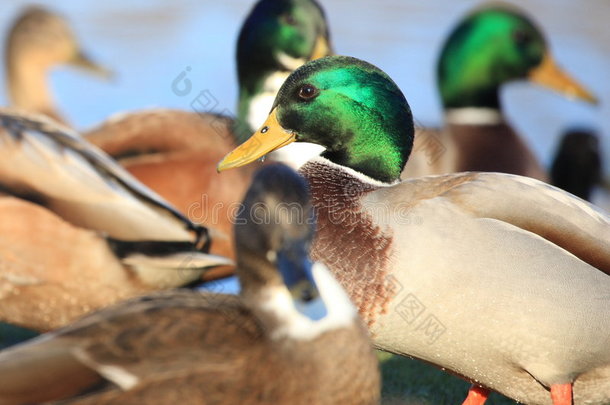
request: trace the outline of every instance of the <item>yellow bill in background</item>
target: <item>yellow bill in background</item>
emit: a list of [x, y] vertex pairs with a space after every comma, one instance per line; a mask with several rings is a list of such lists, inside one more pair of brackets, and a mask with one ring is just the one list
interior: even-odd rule
[[73, 66], [88, 72], [104, 79], [108, 80], [114, 78], [114, 73], [110, 70], [94, 61], [87, 55], [81, 51], [77, 51], [72, 58], [69, 63]]
[[570, 98], [581, 99], [593, 104], [598, 104], [597, 98], [574, 79], [561, 69], [554, 61], [551, 55], [547, 52], [539, 66], [530, 72], [529, 79], [533, 82], [554, 90]]
[[327, 56], [332, 55], [333, 53], [332, 49], [326, 38], [323, 36], [319, 36], [316, 41], [310, 60], [315, 60]]

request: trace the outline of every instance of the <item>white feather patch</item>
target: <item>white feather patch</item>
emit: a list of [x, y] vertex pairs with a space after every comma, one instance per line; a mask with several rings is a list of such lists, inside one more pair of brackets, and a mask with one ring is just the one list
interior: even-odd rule
[[446, 123], [458, 125], [492, 125], [503, 124], [505, 121], [500, 111], [496, 109], [490, 108], [467, 107], [465, 108], [448, 109], [445, 114]]
[[285, 146], [278, 150], [271, 153], [270, 156], [273, 160], [284, 163], [297, 170], [310, 160], [320, 155], [324, 151], [324, 147], [316, 144], [304, 142], [300, 142], [298, 143], [293, 143]]
[[326, 267], [321, 263], [317, 262], [313, 264], [312, 273], [323, 303], [326, 308], [326, 316], [316, 321], [310, 319], [296, 310], [292, 297], [285, 287], [270, 287], [261, 292], [264, 298], [261, 310], [273, 315], [279, 320], [279, 324], [273, 331], [270, 337], [274, 339], [289, 338], [299, 340], [312, 340], [326, 332], [351, 326], [357, 318], [357, 311], [345, 291]]
[[117, 366], [103, 365], [99, 365], [96, 370], [100, 374], [105, 378], [119, 386], [121, 389], [126, 391], [133, 388], [138, 384], [139, 380], [136, 376], [121, 368]]
[[308, 61], [304, 58], [296, 58], [282, 52], [281, 52], [276, 55], [278, 60], [282, 65], [286, 69], [291, 71], [295, 70]]
[[250, 127], [256, 130], [262, 125], [269, 114], [277, 93], [289, 75], [289, 72], [281, 72], [277, 71], [270, 75], [265, 80], [261, 92], [259, 93], [251, 99], [248, 111], [247, 120]]
[[125, 391], [129, 390], [136, 386], [139, 382], [139, 378], [125, 369], [118, 366], [100, 364], [95, 360], [82, 348], [76, 348], [73, 353], [77, 359], [86, 366], [100, 374], [101, 376], [115, 384]]
[[[289, 75], [289, 72], [284, 71], [280, 72], [278, 71], [268, 76], [263, 85], [262, 91], [252, 98], [248, 110], [247, 121], [250, 127], [256, 130], [263, 124], [269, 114], [278, 92], [282, 85]], [[319, 155], [324, 149], [322, 146], [310, 143], [301, 143], [297, 144], [290, 144], [277, 151], [273, 152], [270, 156], [276, 161], [282, 162], [290, 166], [296, 170], [312, 158]], [[282, 53], [279, 58], [287, 69], [293, 70], [302, 65], [304, 60], [292, 58]]]
[[231, 260], [224, 257], [198, 252], [181, 252], [163, 256], [150, 256], [138, 253], [130, 255], [121, 260], [123, 263], [131, 266], [143, 283], [156, 288], [175, 288], [181, 286], [193, 281], [200, 277], [204, 269], [208, 267], [234, 264]]

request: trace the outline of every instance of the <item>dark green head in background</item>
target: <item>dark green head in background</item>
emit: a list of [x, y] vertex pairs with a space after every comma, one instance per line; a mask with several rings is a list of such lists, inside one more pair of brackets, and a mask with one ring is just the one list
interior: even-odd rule
[[238, 140], [243, 141], [264, 118], [279, 87], [288, 74], [306, 62], [332, 53], [327, 25], [323, 11], [315, 0], [261, 0], [253, 7], [240, 32], [237, 49], [237, 60], [239, 87], [239, 118], [234, 132]]
[[286, 71], [290, 72], [307, 61], [328, 55], [331, 52], [329, 34], [323, 10], [315, 0], [261, 0], [254, 7], [247, 18], [240, 32], [237, 47], [238, 75], [240, 83], [252, 84], [253, 78], [261, 76], [261, 72]]
[[479, 107], [499, 108], [499, 89], [502, 84], [515, 80], [527, 79], [557, 91], [568, 97], [580, 98], [591, 102], [595, 101], [594, 97], [555, 65], [548, 49], [547, 43], [541, 32], [531, 20], [515, 8], [494, 6], [477, 11], [467, 17], [452, 31], [443, 47], [439, 60], [437, 74], [444, 108]]

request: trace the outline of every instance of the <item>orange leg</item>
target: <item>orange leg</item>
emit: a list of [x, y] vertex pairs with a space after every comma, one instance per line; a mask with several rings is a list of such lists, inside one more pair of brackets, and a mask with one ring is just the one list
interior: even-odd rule
[[[490, 391], [482, 387], [476, 385], [472, 385], [469, 390], [468, 395], [462, 405], [483, 405], [486, 401], [490, 393]], [[556, 405], [558, 404], [553, 404]]]
[[551, 385], [551, 398], [554, 405], [572, 405], [572, 383], [566, 383], [564, 384], [557, 384]]

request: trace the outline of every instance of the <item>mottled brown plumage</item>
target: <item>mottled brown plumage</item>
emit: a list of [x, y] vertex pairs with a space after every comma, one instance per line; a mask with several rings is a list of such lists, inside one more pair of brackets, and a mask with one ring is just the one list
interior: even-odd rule
[[[59, 403], [74, 404], [227, 404], [361, 405], [375, 404], [379, 384], [369, 342], [361, 337], [368, 333], [361, 325], [321, 336], [313, 341], [269, 341], [264, 328], [238, 297], [178, 290], [134, 300], [103, 310], [51, 335], [52, 339], [40, 342], [34, 351], [34, 345], [20, 347], [1, 355], [0, 404], [23, 404], [48, 400], [46, 386], [58, 386], [58, 398], [63, 393], [73, 394], [95, 387], [94, 393]], [[84, 352], [90, 364], [120, 366], [143, 382], [126, 392], [108, 381], [74, 358], [76, 352]], [[13, 366], [13, 361], [18, 364], [25, 356], [39, 363], [37, 368], [28, 368], [27, 373]], [[353, 392], [363, 392], [354, 398]]]
[[[605, 213], [563, 191], [532, 178], [502, 173], [465, 172], [397, 181], [411, 150], [413, 127], [409, 105], [395, 83], [378, 68], [355, 58], [335, 56], [312, 62], [294, 72], [281, 89], [268, 119], [251, 138], [224, 158], [218, 165], [220, 171], [242, 166], [292, 142], [315, 142], [327, 148], [322, 157], [311, 160], [301, 169], [311, 183], [316, 207], [321, 211], [340, 214], [320, 219], [318, 241], [312, 254], [328, 262], [362, 310], [360, 291], [378, 292], [379, 273], [385, 274], [392, 293], [366, 299], [386, 303], [388, 310], [377, 312], [370, 328], [376, 347], [393, 353], [419, 358], [455, 373], [480, 386], [497, 391], [520, 402], [535, 404], [586, 404], [607, 404], [610, 399], [610, 348], [609, 344], [610, 304], [610, 218]], [[558, 392], [571, 399], [558, 402]], [[367, 269], [361, 264], [369, 262], [376, 267]], [[386, 251], [377, 257], [376, 247]], [[357, 277], [350, 276], [358, 268]]]
[[[114, 161], [86, 142], [76, 133], [42, 116], [4, 109], [0, 113], [0, 187], [4, 192], [0, 201], [0, 320], [41, 331], [59, 327], [90, 311], [145, 292], [185, 285], [201, 277], [204, 267], [215, 264], [227, 265], [230, 260], [216, 258], [204, 253], [213, 239], [208, 236], [206, 228], [199, 228], [164, 200], [133, 178]], [[213, 259], [206, 265], [199, 259]]]
[[154, 286], [141, 282], [133, 271], [124, 265], [110, 249], [105, 239], [95, 232], [74, 226], [39, 205], [8, 196], [0, 197], [0, 319], [39, 331], [47, 331], [67, 324], [94, 309], [104, 307], [123, 299], [155, 290]]
[[[373, 405], [379, 402], [380, 381], [377, 363], [367, 332], [346, 295], [323, 266], [314, 269], [312, 281], [306, 281], [300, 267], [286, 268], [279, 258], [297, 245], [308, 248], [313, 232], [312, 222], [296, 222], [281, 214], [282, 203], [296, 204], [304, 210], [306, 219], [312, 215], [305, 181], [287, 167], [271, 166], [255, 178], [236, 227], [239, 272], [243, 288], [240, 297], [184, 290], [169, 291], [135, 299], [101, 310], [69, 326], [0, 353], [0, 405], [42, 403], [75, 404], [117, 404], [286, 405]], [[305, 298], [291, 295], [293, 282], [297, 285], [307, 282], [317, 291], [328, 311], [320, 320], [305, 321], [308, 326], [304, 328], [293, 323], [297, 315], [296, 302], [303, 304], [315, 299], [315, 294]], [[271, 217], [271, 222], [261, 224], [250, 217], [250, 208], [263, 205]], [[280, 306], [275, 294], [290, 298]], [[293, 263], [303, 263], [303, 256]]]
[[301, 172], [310, 184], [313, 203], [316, 208], [318, 230], [312, 253], [314, 259], [323, 261], [329, 265], [340, 282], [345, 286], [353, 302], [358, 306], [360, 314], [371, 328], [377, 317], [387, 311], [389, 302], [395, 293], [394, 288], [388, 273], [388, 259], [391, 254], [391, 233], [374, 224], [371, 217], [361, 210], [359, 199], [376, 188], [371, 185], [361, 182], [339, 170], [335, 170], [317, 162], [310, 162], [301, 168]]

